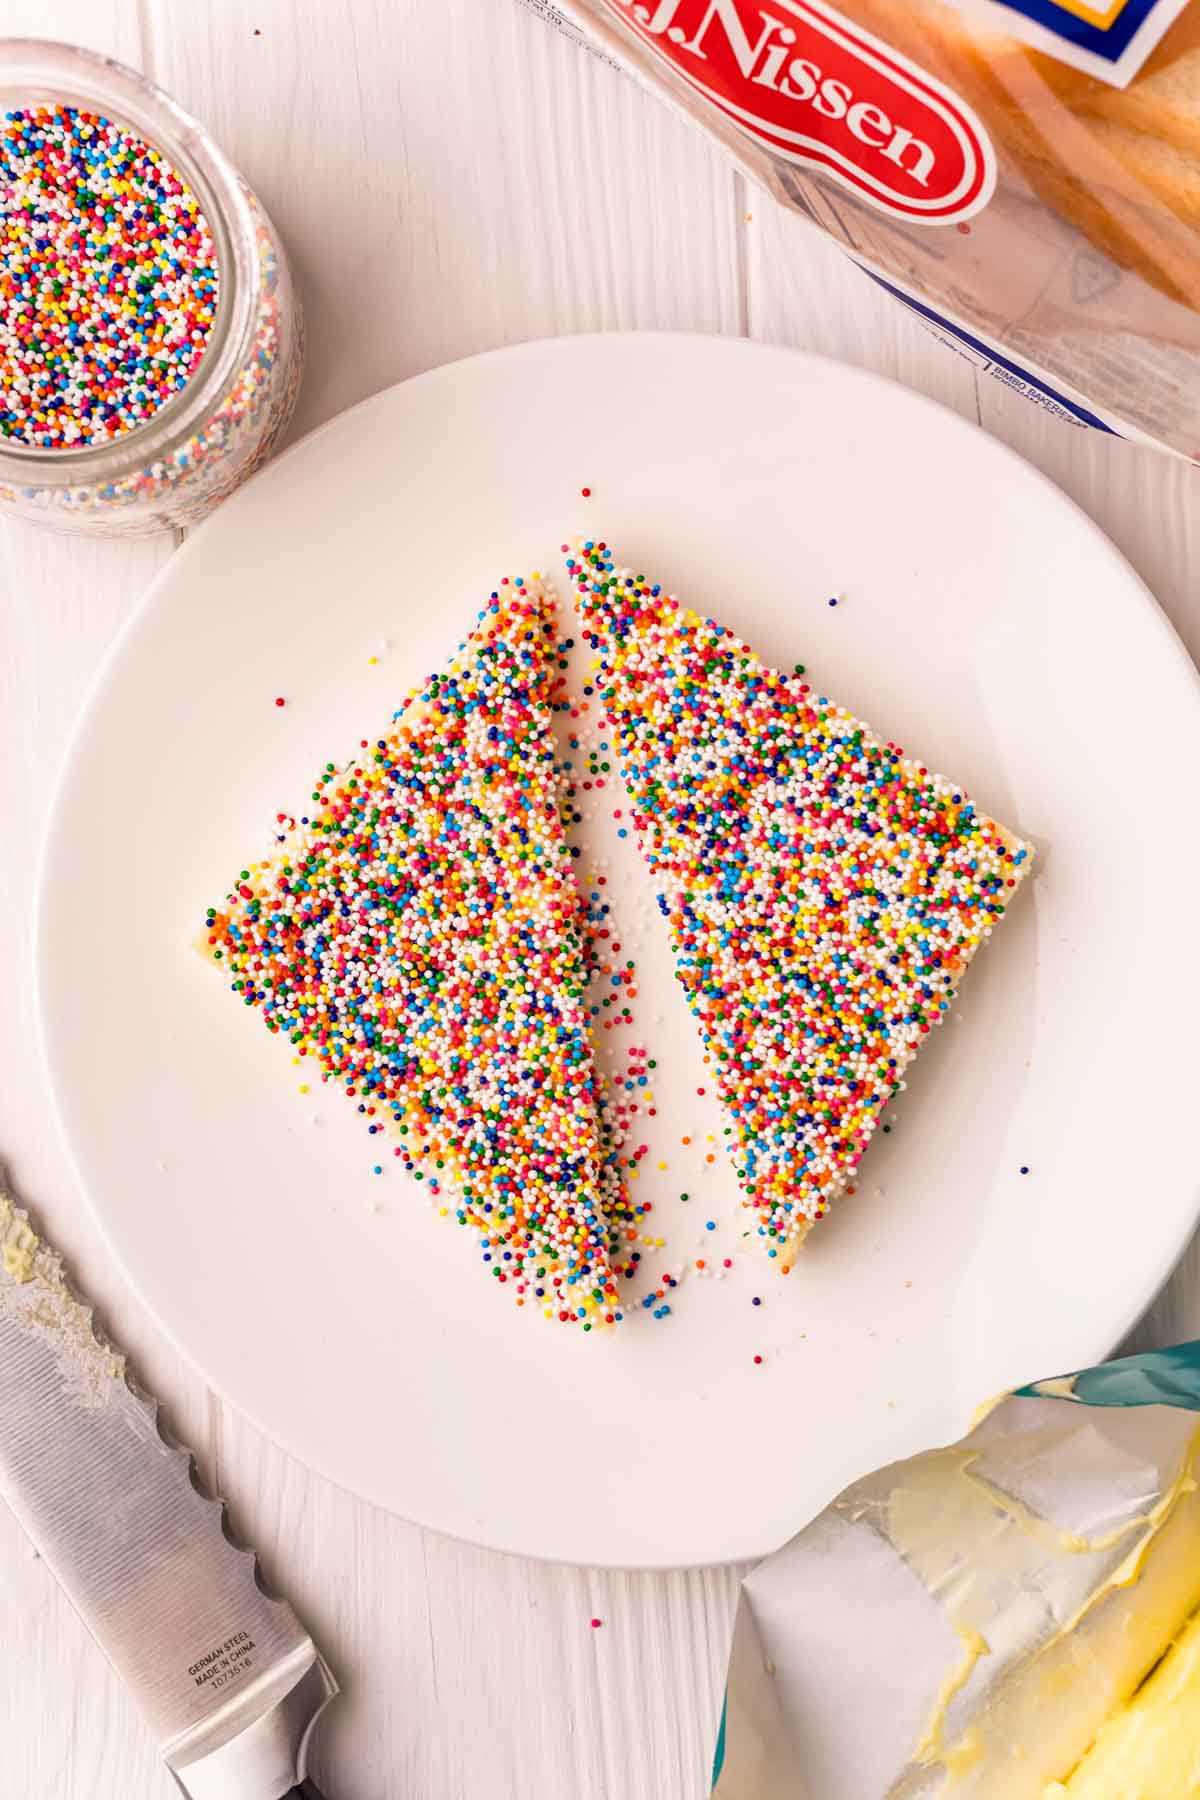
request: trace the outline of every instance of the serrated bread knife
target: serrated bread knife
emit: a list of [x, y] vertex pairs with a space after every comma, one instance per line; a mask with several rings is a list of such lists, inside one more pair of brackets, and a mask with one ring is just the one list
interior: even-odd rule
[[306, 1776], [306, 1749], [318, 1715], [338, 1690], [321, 1656], [289, 1606], [260, 1587], [254, 1557], [225, 1537], [222, 1505], [197, 1487], [189, 1453], [160, 1433], [156, 1404], [131, 1382], [122, 1356], [96, 1331], [91, 1312], [66, 1281], [59, 1257], [0, 1189], [0, 1491], [140, 1707], [182, 1792], [194, 1800], [321, 1800]]

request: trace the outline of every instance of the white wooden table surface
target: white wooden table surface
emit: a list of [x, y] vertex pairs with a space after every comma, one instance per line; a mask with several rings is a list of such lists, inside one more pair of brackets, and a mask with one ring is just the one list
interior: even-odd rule
[[[1194, 654], [1200, 649], [1200, 475], [1183, 465], [1057, 424], [944, 349], [806, 227], [779, 215], [664, 107], [506, 0], [4, 0], [2, 30], [83, 42], [145, 70], [208, 124], [266, 201], [294, 258], [310, 322], [310, 360], [295, 430], [301, 433], [382, 386], [472, 351], [542, 335], [616, 328], [680, 328], [742, 334], [819, 350], [900, 378], [973, 418], [1047, 471], [1107, 530], [1150, 585]], [[318, 1635], [346, 1689], [322, 1730], [314, 1770], [333, 1800], [695, 1800], [704, 1793], [739, 1570], [627, 1575], [544, 1567], [475, 1550], [393, 1520], [310, 1475], [226, 1411], [159, 1337], [101, 1248], [63, 1159], [35, 1055], [28, 944], [36, 853], [53, 778], [70, 724], [108, 642], [176, 545], [170, 536], [134, 544], [72, 541], [6, 522], [0, 538], [0, 1155], [230, 1503], [235, 1522]], [[2, 1506], [0, 1513], [0, 1793], [18, 1800], [149, 1800], [173, 1791], [132, 1705]], [[1194, 1249], [1135, 1337], [1141, 1344], [1200, 1334], [1200, 1262]]]

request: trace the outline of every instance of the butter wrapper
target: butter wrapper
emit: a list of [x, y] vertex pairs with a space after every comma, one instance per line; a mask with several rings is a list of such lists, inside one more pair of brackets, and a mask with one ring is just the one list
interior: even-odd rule
[[1200, 1436], [1200, 1341], [1034, 1384], [996, 1403], [961, 1442], [884, 1468], [856, 1483], [742, 1583], [714, 1776], [713, 1800], [1043, 1800], [1051, 1783], [1067, 1779], [1107, 1718], [1130, 1698], [1200, 1605], [1200, 1496], [1195, 1472]]

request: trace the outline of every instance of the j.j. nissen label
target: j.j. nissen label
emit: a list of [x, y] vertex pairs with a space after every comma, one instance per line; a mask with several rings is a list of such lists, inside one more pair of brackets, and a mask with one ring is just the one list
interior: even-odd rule
[[829, 7], [812, 0], [603, 0], [603, 4], [669, 63], [678, 74], [758, 143], [789, 162], [822, 172], [882, 210], [912, 222], [947, 224], [968, 218], [988, 203], [995, 181], [995, 158], [987, 133], [971, 109], [939, 81]]

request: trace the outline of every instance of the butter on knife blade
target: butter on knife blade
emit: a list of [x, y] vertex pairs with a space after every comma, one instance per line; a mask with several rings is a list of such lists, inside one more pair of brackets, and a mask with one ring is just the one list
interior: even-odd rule
[[320, 1800], [305, 1779], [307, 1746], [319, 1714], [338, 1689], [323, 1659], [288, 1604], [262, 1591], [253, 1552], [235, 1546], [225, 1534], [222, 1504], [199, 1489], [190, 1454], [161, 1433], [156, 1403], [137, 1388], [122, 1356], [95, 1328], [91, 1310], [72, 1290], [58, 1256], [0, 1188], [0, 1491], [138, 1704], [178, 1785], [191, 1800], [281, 1800], [293, 1791]]

